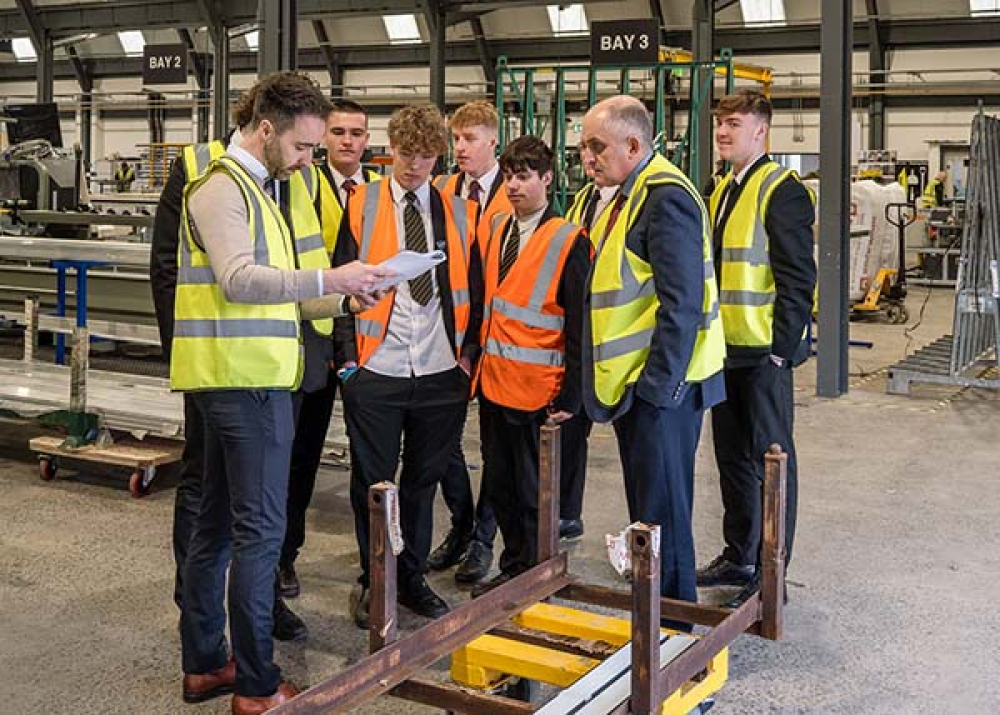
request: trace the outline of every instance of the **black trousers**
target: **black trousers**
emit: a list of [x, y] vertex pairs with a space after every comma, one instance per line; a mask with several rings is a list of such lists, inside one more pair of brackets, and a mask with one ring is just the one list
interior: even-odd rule
[[497, 528], [497, 522], [481, 481], [478, 499], [474, 500], [469, 472], [460, 439], [457, 447], [449, 462], [448, 468], [441, 483], [442, 494], [451, 515], [452, 529], [461, 534], [471, 534], [472, 538], [492, 548], [494, 542]]
[[480, 398], [481, 441], [483, 456], [483, 484], [504, 540], [504, 548], [499, 560], [499, 568], [503, 573], [517, 574], [537, 564], [538, 500], [539, 478], [538, 470], [540, 427], [544, 419], [544, 412], [533, 419], [523, 413], [514, 419], [507, 410], [484, 398]]
[[203, 415], [196, 401], [191, 393], [184, 393], [183, 397], [185, 418], [184, 427], [185, 442], [181, 462], [181, 471], [176, 490], [173, 520], [173, 549], [176, 569], [175, 574], [174, 600], [178, 608], [182, 608], [183, 580], [183, 573], [195, 521], [202, 497], [202, 478], [205, 447], [205, 437]]
[[582, 515], [589, 437], [593, 423], [582, 409], [578, 414], [561, 425], [560, 519], [580, 519]]
[[296, 421], [289, 476], [287, 524], [281, 555], [281, 565], [290, 565], [294, 563], [305, 541], [306, 513], [311, 500], [334, 405], [337, 382], [331, 371], [327, 387], [311, 392], [298, 391], [292, 395]]
[[400, 521], [405, 548], [398, 561], [400, 585], [424, 573], [433, 530], [433, 504], [436, 490], [460, 439], [468, 405], [469, 377], [458, 367], [445, 372], [427, 376], [402, 378], [384, 376], [361, 368], [342, 387], [352, 464], [350, 496], [353, 509], [362, 573], [359, 581], [367, 586], [369, 582], [369, 524], [368, 489], [381, 481], [395, 481], [401, 447], [403, 466], [399, 486]]
[[796, 522], [797, 500], [797, 466], [793, 432], [793, 374], [791, 369], [778, 367], [769, 362], [759, 366], [728, 368], [724, 371], [727, 399], [712, 409], [714, 449], [719, 470], [722, 499], [724, 508], [723, 533], [726, 545], [723, 554], [726, 559], [740, 565], [758, 565], [761, 540], [762, 509], [763, 458], [771, 444], [778, 444], [788, 455], [787, 469], [786, 542], [786, 563], [790, 562]]
[[697, 602], [694, 544], [692, 529], [692, 507], [694, 464], [704, 411], [696, 407], [690, 390], [688, 396], [675, 408], [659, 408], [636, 396], [632, 405], [614, 424], [622, 464], [630, 520], [659, 525], [661, 546], [661, 594], [666, 597]]

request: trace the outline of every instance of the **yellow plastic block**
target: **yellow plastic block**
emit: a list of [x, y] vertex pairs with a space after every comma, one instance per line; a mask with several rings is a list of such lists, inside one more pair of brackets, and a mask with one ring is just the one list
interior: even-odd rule
[[485, 635], [476, 639], [453, 654], [451, 671], [453, 680], [457, 683], [483, 689], [493, 687], [507, 675], [514, 675], [563, 687], [567, 687], [597, 665], [600, 661], [495, 636]]

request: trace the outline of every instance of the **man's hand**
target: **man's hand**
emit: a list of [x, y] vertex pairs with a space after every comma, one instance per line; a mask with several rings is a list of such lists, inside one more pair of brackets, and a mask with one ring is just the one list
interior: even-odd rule
[[565, 410], [560, 410], [554, 411], [550, 409], [548, 415], [548, 420], [555, 424], [561, 424], [571, 419], [574, 415], [573, 413]]
[[348, 306], [349, 312], [353, 315], [375, 307], [381, 300], [391, 292], [391, 290], [381, 290], [370, 293], [363, 293], [350, 296]]
[[324, 293], [340, 293], [355, 296], [374, 293], [374, 286], [383, 279], [395, 275], [393, 271], [380, 267], [364, 264], [358, 260], [336, 268], [324, 270], [323, 281]]

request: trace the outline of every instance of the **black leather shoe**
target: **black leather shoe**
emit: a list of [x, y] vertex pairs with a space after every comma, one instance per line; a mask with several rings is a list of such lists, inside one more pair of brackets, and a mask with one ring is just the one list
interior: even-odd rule
[[273, 618], [273, 637], [280, 641], [292, 641], [296, 642], [304, 640], [308, 637], [308, 629], [303, 620], [291, 611], [282, 599], [275, 599]]
[[351, 616], [355, 624], [361, 629], [368, 630], [369, 626], [370, 590], [366, 587], [359, 584], [352, 589], [350, 596], [349, 604]]
[[[722, 605], [725, 608], [736, 609], [743, 605], [748, 599], [761, 590], [761, 574], [757, 571], [751, 579], [736, 596]], [[782, 588], [784, 605], [788, 603], [787, 584]]]
[[430, 555], [427, 560], [427, 565], [430, 570], [438, 571], [447, 569], [461, 562], [465, 557], [470, 541], [470, 535], [461, 533], [452, 527], [443, 541]]
[[737, 565], [727, 560], [724, 556], [720, 555], [707, 566], [697, 571], [696, 582], [698, 587], [706, 587], [727, 585], [734, 586], [746, 586], [753, 578], [755, 570], [754, 565]]
[[467, 554], [455, 573], [455, 580], [459, 583], [476, 583], [486, 576], [492, 564], [493, 556], [492, 548], [474, 539], [469, 545]]
[[282, 564], [279, 568], [279, 586], [281, 597], [289, 599], [299, 597], [301, 589], [300, 584], [293, 562], [286, 564]]
[[584, 527], [581, 519], [559, 519], [559, 539], [567, 541], [575, 541], [581, 539], [584, 533]]
[[404, 588], [400, 588], [397, 594], [397, 602], [419, 615], [429, 618], [437, 618], [446, 614], [450, 611], [448, 604], [437, 594], [429, 586], [423, 576], [412, 578]]
[[518, 574], [510, 572], [501, 572], [485, 582], [477, 584], [471, 589], [470, 594], [472, 598], [477, 598], [490, 591], [512, 580]]

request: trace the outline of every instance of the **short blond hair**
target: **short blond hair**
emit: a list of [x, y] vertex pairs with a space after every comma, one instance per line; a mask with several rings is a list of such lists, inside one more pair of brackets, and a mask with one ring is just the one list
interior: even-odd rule
[[444, 118], [435, 105], [409, 105], [401, 108], [394, 112], [388, 124], [388, 134], [390, 143], [394, 148], [413, 153], [443, 155], [448, 148], [448, 135]]
[[453, 130], [473, 126], [484, 126], [495, 132], [498, 130], [499, 122], [498, 112], [490, 102], [483, 100], [476, 100], [462, 105], [453, 115], [449, 123], [449, 128]]

